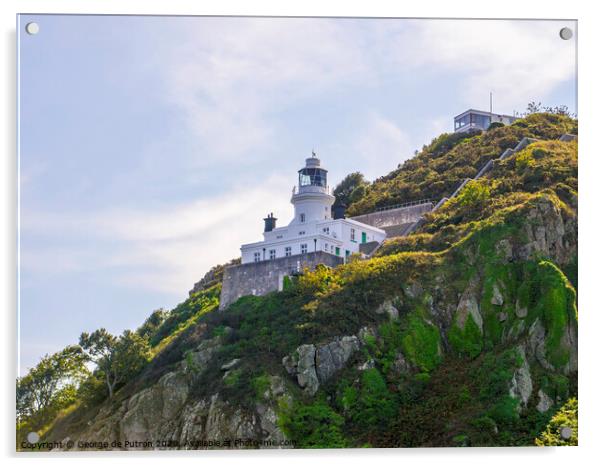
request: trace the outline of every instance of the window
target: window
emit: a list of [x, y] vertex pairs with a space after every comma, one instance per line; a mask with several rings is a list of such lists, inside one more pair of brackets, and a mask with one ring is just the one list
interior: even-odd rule
[[351, 229], [350, 232], [350, 239], [351, 241], [355, 241], [355, 229]]
[[285, 248], [285, 256], [287, 256], [287, 257], [292, 255], [292, 251], [290, 246], [286, 247]]
[[473, 118], [474, 123], [479, 127], [486, 129], [488, 128], [491, 122], [491, 120], [489, 116], [487, 116], [475, 114]]
[[333, 253], [334, 253], [334, 246], [332, 245], [330, 245], [330, 252]]
[[272, 260], [276, 258], [276, 251], [275, 249], [271, 249], [269, 252], [270, 261], [271, 260]]
[[305, 235], [305, 231], [299, 231], [299, 233], [297, 234], [301, 235]]
[[261, 256], [260, 252], [255, 252], [254, 255], [254, 262], [259, 262], [261, 260]]
[[324, 250], [327, 251], [328, 251], [328, 243], [325, 243], [324, 246]]
[[341, 248], [337, 247], [335, 249], [335, 254], [338, 256], [340, 256], [340, 249]]
[[345, 251], [345, 256], [348, 257], [350, 256], [351, 252], [348, 250]]
[[367, 242], [367, 234], [366, 232], [362, 232], [361, 235], [361, 239], [362, 241], [360, 242], [365, 243]]
[[306, 218], [305, 213], [301, 213], [300, 216], [300, 222], [303, 223], [304, 223]]
[[324, 233], [329, 234], [330, 232], [329, 227], [324, 227], [323, 230]]
[[321, 168], [304, 168], [299, 171], [299, 187], [308, 186], [314, 186], [327, 187], [327, 171]]
[[308, 248], [306, 243], [302, 244], [301, 245], [301, 254], [307, 254]]

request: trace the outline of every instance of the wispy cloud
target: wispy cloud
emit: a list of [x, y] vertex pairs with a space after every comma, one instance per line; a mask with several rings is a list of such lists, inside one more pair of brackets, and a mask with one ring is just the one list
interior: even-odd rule
[[185, 45], [172, 49], [163, 49], [166, 59], [162, 66], [167, 88], [167, 95], [171, 102], [183, 111], [188, 126], [205, 142], [208, 157], [233, 158], [268, 145], [276, 137], [275, 130], [279, 114], [305, 98], [330, 91], [344, 80], [364, 80], [371, 73], [362, 51], [356, 44], [359, 38], [333, 20], [278, 19], [260, 19], [218, 20], [207, 22], [202, 29], [196, 25], [178, 30], [178, 36]]
[[[118, 284], [146, 290], [162, 291], [181, 295], [185, 287], [193, 283], [212, 266], [238, 256], [240, 244], [261, 238], [262, 220], [269, 208], [285, 220], [290, 209], [288, 203], [289, 181], [273, 177], [266, 180], [262, 186], [241, 188], [237, 191], [180, 204], [173, 203], [159, 208], [144, 207], [123, 209], [117, 208], [96, 212], [63, 211], [57, 212], [29, 212], [23, 217], [22, 230], [25, 234], [43, 231], [47, 239], [45, 243], [34, 245], [25, 251], [22, 257], [22, 267], [27, 271], [61, 273], [83, 273], [87, 271], [110, 270], [112, 278]], [[77, 244], [82, 238], [86, 238], [86, 245]]]
[[341, 151], [346, 154], [352, 159], [355, 166], [360, 171], [369, 179], [374, 179], [396, 168], [398, 164], [409, 158], [413, 155], [413, 149], [409, 135], [393, 121], [376, 112], [369, 112], [362, 121], [360, 132], [343, 145], [342, 144], [332, 147], [331, 151]]
[[460, 79], [459, 83], [454, 83], [467, 100], [483, 107], [488, 101], [489, 91], [493, 91], [498, 102], [505, 107], [500, 111], [509, 111], [514, 108], [522, 110], [530, 100], [541, 100], [558, 85], [574, 77], [576, 56], [574, 41], [562, 41], [557, 33], [567, 22], [549, 21], [517, 21], [427, 20], [410, 22], [411, 26], [400, 31], [392, 40], [390, 49], [396, 66], [406, 66], [419, 69], [423, 72], [439, 73], [442, 87], [450, 79]]

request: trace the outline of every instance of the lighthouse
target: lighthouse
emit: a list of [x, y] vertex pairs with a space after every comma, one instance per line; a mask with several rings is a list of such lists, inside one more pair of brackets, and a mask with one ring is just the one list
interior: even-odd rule
[[294, 217], [289, 225], [303, 224], [318, 221], [329, 220], [332, 218], [331, 213], [331, 208], [335, 201], [335, 197], [329, 193], [329, 188], [327, 180], [327, 175], [328, 171], [320, 166], [320, 159], [316, 157], [315, 152], [312, 152], [312, 157], [306, 159], [304, 167], [298, 171], [298, 186], [294, 188], [291, 202], [294, 207]]
[[328, 171], [322, 165], [319, 159], [313, 151], [311, 157], [305, 159], [305, 165], [297, 172], [298, 182], [293, 189], [291, 199], [294, 210], [294, 216], [286, 226], [276, 227], [276, 219], [271, 212], [264, 219], [263, 241], [241, 245], [241, 264], [273, 261], [273, 268], [277, 268], [280, 261], [287, 264], [296, 256], [306, 257], [312, 254], [329, 254], [345, 261], [351, 254], [361, 252], [361, 245], [367, 243], [379, 244], [385, 239], [386, 233], [382, 229], [347, 218], [338, 209], [336, 218], [332, 218], [332, 208], [335, 201], [328, 184]]

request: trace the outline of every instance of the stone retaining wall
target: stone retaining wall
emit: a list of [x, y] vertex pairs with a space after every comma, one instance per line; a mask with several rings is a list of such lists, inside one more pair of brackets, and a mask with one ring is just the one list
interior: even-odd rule
[[269, 260], [225, 267], [224, 271], [220, 301], [220, 311], [239, 298], [248, 295], [263, 295], [273, 291], [281, 290], [284, 277], [298, 272], [302, 272], [304, 268], [314, 269], [319, 263], [334, 267], [343, 263], [343, 258], [320, 251], [305, 254], [290, 256]]
[[406, 207], [374, 212], [353, 217], [350, 217], [350, 219], [379, 228], [384, 229], [387, 227], [391, 227], [415, 222], [426, 213], [432, 210], [433, 205], [430, 201], [425, 203]]

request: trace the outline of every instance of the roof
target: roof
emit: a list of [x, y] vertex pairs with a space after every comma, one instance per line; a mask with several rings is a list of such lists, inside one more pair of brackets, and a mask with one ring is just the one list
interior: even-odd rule
[[517, 118], [516, 116], [504, 114], [500, 114], [487, 111], [480, 110], [474, 109], [471, 108], [453, 117], [456, 119], [470, 113], [476, 113], [484, 115], [492, 115], [505, 117], [510, 118]]

